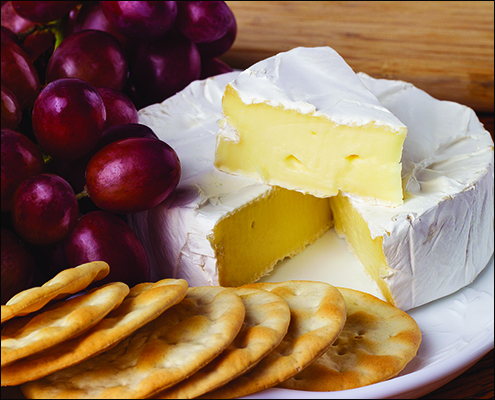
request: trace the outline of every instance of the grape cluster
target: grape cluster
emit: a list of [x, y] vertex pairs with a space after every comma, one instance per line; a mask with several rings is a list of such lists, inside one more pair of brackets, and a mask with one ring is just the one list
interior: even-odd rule
[[149, 263], [142, 244], [126, 222], [126, 216], [155, 206], [171, 195], [180, 180], [181, 162], [172, 148], [158, 138], [151, 129], [138, 123], [138, 109], [162, 101], [186, 87], [192, 81], [231, 71], [230, 67], [218, 58], [232, 46], [237, 33], [235, 17], [224, 1], [111, 1], [89, 2], [67, 1], [2, 1], [1, 64], [1, 107], [2, 301], [38, 282], [44, 282], [63, 269], [96, 260], [106, 261], [112, 269], [106, 281], [122, 281], [131, 286], [150, 279]]

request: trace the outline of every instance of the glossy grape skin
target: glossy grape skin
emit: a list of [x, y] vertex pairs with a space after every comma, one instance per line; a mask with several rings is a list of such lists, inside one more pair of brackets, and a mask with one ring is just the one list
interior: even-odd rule
[[78, 3], [77, 1], [12, 1], [12, 6], [18, 15], [30, 21], [38, 23], [46, 23], [57, 20], [68, 14], [71, 9], [75, 7]]
[[149, 40], [163, 36], [173, 25], [177, 15], [177, 1], [100, 1], [103, 13], [116, 30], [125, 36], [142, 39]]
[[70, 266], [74, 267], [83, 263], [94, 261], [106, 261], [110, 267], [110, 273], [102, 280], [97, 282], [99, 286], [109, 282], [120, 281], [132, 287], [139, 283], [148, 282], [150, 278], [150, 269], [148, 259], [142, 243], [128, 225], [121, 219], [115, 215], [104, 211], [93, 211], [82, 216], [71, 234], [64, 242], [66, 256]]
[[18, 101], [14, 94], [8, 89], [1, 84], [1, 129], [5, 128], [14, 129], [18, 126], [21, 120], [22, 116], [22, 111]]
[[195, 43], [200, 43], [216, 41], [224, 36], [232, 24], [234, 17], [232, 12], [224, 1], [186, 1], [178, 3], [178, 13], [175, 25], [179, 31]]
[[225, 73], [231, 72], [234, 70], [230, 66], [221, 60], [217, 58], [212, 58], [210, 59], [202, 59], [201, 72], [200, 79], [203, 79]]
[[66, 37], [73, 33], [74, 33], [84, 30], [99, 30], [104, 31], [114, 36], [120, 43], [128, 56], [131, 55], [136, 44], [136, 39], [130, 38], [123, 35], [118, 32], [107, 19], [102, 10], [99, 2], [88, 2], [83, 4], [73, 22], [72, 25], [67, 27], [68, 31], [66, 31]]
[[12, 231], [1, 228], [1, 304], [5, 305], [8, 300], [18, 293], [26, 289], [30, 288], [33, 282], [36, 266], [34, 258], [20, 243], [16, 235]]
[[138, 123], [138, 114], [136, 108], [128, 96], [121, 92], [115, 89], [106, 87], [100, 87], [98, 90], [103, 99], [106, 109], [106, 119], [105, 130], [115, 125], [131, 123]]
[[37, 146], [25, 136], [15, 131], [8, 129], [1, 129], [1, 211], [10, 211], [12, 207], [12, 199], [15, 191], [21, 182], [30, 176], [41, 173], [44, 168], [44, 163], [42, 155]]
[[18, 187], [13, 195], [12, 218], [13, 226], [18, 235], [29, 243], [41, 246], [53, 245], [65, 239], [72, 231], [77, 222], [79, 210], [74, 191], [66, 181], [57, 175], [46, 173], [34, 175], [24, 180]]
[[93, 149], [100, 138], [106, 122], [106, 109], [102, 98], [98, 91], [88, 83], [76, 78], [67, 78], [55, 81], [47, 85], [39, 95], [34, 105], [32, 119], [34, 133], [39, 144], [48, 155], [63, 160], [74, 160], [87, 154]]
[[[109, 128], [104, 131], [100, 139], [94, 149], [90, 153], [83, 157], [73, 161], [51, 160], [47, 166], [47, 171], [58, 175], [64, 178], [72, 187], [76, 193], [82, 192], [86, 184], [86, 169], [91, 158], [100, 150], [107, 145], [118, 140], [133, 137], [143, 137], [157, 139], [157, 137], [151, 129], [144, 125], [133, 123], [128, 123], [114, 126]], [[80, 199], [80, 207], [83, 200], [84, 199]]]
[[147, 105], [160, 102], [180, 91], [193, 81], [199, 79], [201, 67], [201, 60], [196, 45], [178, 32], [170, 31], [167, 35], [154, 41], [140, 43], [131, 61], [133, 81], [137, 92]]
[[119, 140], [130, 138], [143, 138], [158, 139], [158, 138], [152, 129], [145, 125], [137, 123], [129, 123], [114, 126], [109, 128], [104, 131], [101, 138], [96, 146], [94, 154], [108, 145]]
[[128, 75], [128, 66], [127, 57], [122, 47], [116, 38], [110, 34], [97, 30], [86, 30], [72, 34], [63, 41], [54, 52], [48, 64], [47, 71], [47, 82], [52, 82], [58, 79], [73, 77], [81, 79], [89, 83], [96, 88], [105, 86], [114, 88], [118, 90], [122, 90], [126, 82]]
[[41, 87], [38, 75], [26, 52], [15, 42], [3, 34], [1, 37], [1, 83], [15, 95], [22, 109], [32, 106], [40, 91]]
[[222, 55], [228, 51], [232, 46], [235, 41], [237, 34], [237, 24], [235, 18], [232, 18], [232, 21], [227, 32], [224, 36], [217, 40], [210, 42], [196, 43], [197, 47], [202, 59], [218, 57]]
[[176, 153], [168, 144], [159, 140], [146, 138], [130, 138], [114, 142], [106, 146], [95, 155], [89, 163], [86, 173], [86, 185], [89, 196], [97, 206], [104, 210], [120, 214], [130, 214], [150, 209], [164, 200], [176, 187], [180, 179], [180, 162]]
[[12, 32], [16, 33], [23, 33], [28, 31], [35, 27], [37, 24], [20, 16], [13, 8], [11, 1], [7, 1], [1, 8], [1, 25], [9, 28]]

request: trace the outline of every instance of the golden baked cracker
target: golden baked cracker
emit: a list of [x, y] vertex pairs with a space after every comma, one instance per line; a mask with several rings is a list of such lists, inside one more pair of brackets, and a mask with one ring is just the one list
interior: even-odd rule
[[96, 324], [111, 311], [119, 306], [129, 292], [128, 286], [121, 282], [113, 282], [66, 301], [59, 301], [38, 312], [10, 321], [1, 330], [1, 367], [23, 358], [49, 348], [83, 333]]
[[95, 261], [61, 271], [61, 272], [40, 287], [35, 287], [22, 291], [11, 298], [6, 304], [1, 306], [1, 323], [17, 316], [23, 316], [40, 309], [45, 306], [48, 302], [76, 293], [84, 289], [94, 281], [102, 279], [109, 274], [109, 267], [107, 263], [100, 261]]
[[2, 368], [1, 375], [2, 385], [19, 385], [26, 382], [36, 380], [62, 369], [83, 361], [109, 349], [172, 306], [178, 303], [183, 299], [187, 292], [188, 284], [184, 279], [165, 279], [155, 283], [144, 283], [134, 286], [119, 307], [111, 312], [96, 325], [88, 331], [77, 337], [59, 344], [54, 347], [20, 360]]
[[23, 393], [29, 398], [139, 398], [152, 396], [167, 387], [177, 383], [196, 372], [223, 351], [234, 339], [243, 324], [245, 309], [241, 299], [234, 291], [227, 288], [210, 286], [189, 288], [186, 297], [178, 304], [172, 307], [109, 350], [78, 364], [54, 373], [40, 380], [26, 383], [21, 386]]
[[192, 376], [174, 386], [159, 393], [153, 397], [163, 399], [194, 398], [223, 385], [253, 367], [280, 343], [288, 330], [290, 319], [290, 310], [286, 302], [280, 297], [265, 290], [250, 288], [236, 288], [235, 291], [242, 299], [246, 310], [246, 314], [243, 326], [235, 339], [224, 352]]
[[279, 283], [258, 283], [246, 285], [241, 287], [265, 289], [280, 296], [288, 303], [291, 313], [291, 322], [287, 333], [278, 347], [271, 352], [252, 369], [223, 386], [200, 397], [214, 399], [238, 397], [248, 395], [276, 385], [296, 374], [311, 363], [329, 348], [340, 333], [344, 325], [346, 314], [345, 302], [340, 292], [328, 283], [308, 281], [288, 281]]
[[309, 391], [332, 391], [356, 388], [386, 380], [396, 376], [417, 353], [421, 340], [421, 332], [416, 322], [408, 314], [393, 306], [369, 294], [349, 289], [339, 288], [347, 304], [347, 321], [340, 335], [330, 348], [317, 360], [311, 365], [300, 373], [279, 385], [279, 387]]

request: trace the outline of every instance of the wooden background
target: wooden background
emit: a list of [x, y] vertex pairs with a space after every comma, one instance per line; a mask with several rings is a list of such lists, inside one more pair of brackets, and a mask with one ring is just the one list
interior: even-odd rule
[[221, 58], [234, 68], [244, 69], [262, 59], [298, 46], [330, 46], [338, 52], [356, 72], [362, 71], [376, 78], [400, 79], [410, 82], [439, 99], [456, 101], [469, 106], [480, 112], [494, 112], [494, 1], [419, 1], [374, 1], [370, 2], [352, 1], [261, 1], [226, 1], [234, 12], [238, 25], [238, 33], [234, 46]]
[[[410, 82], [439, 99], [455, 101], [473, 108], [494, 137], [494, 1], [423, 1], [419, 2], [383, 1], [364, 2], [356, 1], [262, 1], [226, 1], [234, 12], [238, 25], [238, 35], [232, 48], [221, 58], [234, 68], [244, 69], [263, 59], [298, 46], [330, 46], [340, 53], [354, 70], [364, 72], [376, 78], [400, 79]], [[424, 397], [425, 399], [466, 398], [486, 399], [494, 398], [494, 354], [492, 350], [466, 372], [444, 386]]]

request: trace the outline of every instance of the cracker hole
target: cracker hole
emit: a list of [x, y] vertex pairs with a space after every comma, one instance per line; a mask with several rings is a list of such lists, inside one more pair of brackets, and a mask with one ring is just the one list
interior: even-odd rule
[[255, 225], [255, 221], [252, 221], [251, 225], [251, 229], [254, 229]]
[[341, 356], [345, 354], [346, 354], [347, 350], [347, 348], [345, 347], [340, 348], [337, 352], [337, 354]]
[[360, 340], [363, 339], [363, 336], [361, 335], [357, 335], [353, 338], [356, 340]]
[[348, 161], [351, 162], [356, 160], [360, 158], [359, 155], [355, 154], [352, 154], [346, 157], [347, 162]]

